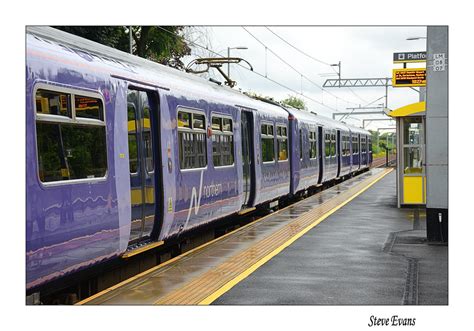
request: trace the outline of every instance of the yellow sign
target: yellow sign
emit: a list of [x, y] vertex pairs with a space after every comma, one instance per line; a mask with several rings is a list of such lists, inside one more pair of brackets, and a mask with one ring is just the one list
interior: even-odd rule
[[399, 87], [422, 86], [426, 86], [426, 68], [405, 68], [401, 69], [393, 69], [392, 82], [392, 87]]
[[173, 212], [172, 202], [172, 198], [170, 197], [169, 196], [168, 203], [168, 212]]

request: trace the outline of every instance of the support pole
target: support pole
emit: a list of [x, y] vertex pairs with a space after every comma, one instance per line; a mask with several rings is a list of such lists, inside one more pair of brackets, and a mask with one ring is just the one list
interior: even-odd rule
[[448, 242], [448, 236], [448, 72], [449, 68], [448, 43], [448, 26], [428, 26], [427, 31], [427, 77], [426, 100], [426, 181], [426, 190], [427, 237], [428, 241], [435, 241]]

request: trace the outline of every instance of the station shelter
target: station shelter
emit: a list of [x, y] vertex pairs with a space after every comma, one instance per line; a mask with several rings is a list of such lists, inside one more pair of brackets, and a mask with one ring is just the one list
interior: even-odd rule
[[410, 205], [426, 205], [426, 168], [424, 164], [425, 156], [425, 118], [426, 102], [420, 101], [391, 111], [388, 115], [392, 117], [396, 120], [397, 141], [397, 192], [398, 207]]

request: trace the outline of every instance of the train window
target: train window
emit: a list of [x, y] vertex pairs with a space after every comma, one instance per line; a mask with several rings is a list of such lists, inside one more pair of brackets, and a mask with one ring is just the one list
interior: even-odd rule
[[207, 144], [205, 126], [205, 115], [178, 110], [178, 137], [179, 153], [180, 169], [187, 169], [202, 168], [207, 165]]
[[273, 125], [271, 124], [262, 124], [261, 127], [261, 138], [262, 154], [262, 158], [263, 162], [271, 162], [275, 160], [274, 141], [273, 129]]
[[141, 122], [143, 130], [142, 135], [143, 135], [145, 158], [145, 163], [146, 171], [150, 173], [154, 170], [153, 151], [151, 131], [151, 127], [150, 108], [148, 102], [148, 97], [146, 92], [142, 91], [138, 92], [142, 95], [143, 105], [143, 118]]
[[352, 137], [352, 150], [353, 154], [357, 154], [359, 153], [358, 138], [359, 137], [356, 136]]
[[331, 145], [330, 134], [326, 133], [325, 134], [325, 156], [328, 157], [331, 155]]
[[341, 155], [343, 156], [347, 155], [345, 154], [346, 152], [346, 142], [345, 135], [340, 134], [342, 135], [340, 137], [341, 141]]
[[333, 134], [331, 134], [331, 148], [330, 153], [331, 151], [331, 156], [335, 156], [336, 154], [336, 136], [333, 132]]
[[303, 158], [303, 134], [302, 129], [299, 129], [299, 147], [300, 151], [299, 152], [300, 156], [300, 160], [304, 159]]
[[219, 131], [221, 130], [221, 126], [222, 118], [218, 117], [212, 117], [212, 130], [219, 130]]
[[370, 138], [369, 136], [368, 141], [369, 152], [372, 152], [373, 146], [372, 145], [371, 136]]
[[103, 116], [102, 103], [98, 99], [89, 97], [76, 95], [74, 99], [75, 103], [75, 111], [76, 117], [86, 118], [90, 118], [99, 120], [103, 120]]
[[317, 144], [316, 131], [310, 131], [309, 138], [310, 147], [309, 151], [309, 155], [310, 159], [315, 159], [317, 156]]
[[39, 89], [36, 93], [36, 112], [40, 114], [45, 114], [65, 116], [71, 118], [72, 118], [71, 102], [71, 98], [70, 94], [63, 93], [43, 90]]
[[[102, 102], [99, 98], [87, 97], [89, 104], [94, 106], [97, 114], [96, 118], [102, 121], [81, 121], [81, 116], [77, 116], [84, 108], [77, 104], [72, 105], [70, 101], [75, 96], [72, 94], [52, 91], [38, 90], [36, 94], [36, 125], [38, 160], [39, 176], [40, 180], [46, 183], [50, 182], [97, 178], [105, 177], [107, 170], [106, 130]], [[65, 121], [63, 116], [67, 116], [69, 120]]]
[[128, 115], [128, 135], [129, 157], [130, 173], [137, 173], [138, 167], [138, 157], [137, 142], [136, 119], [136, 112], [135, 107], [133, 103], [128, 103], [127, 111]]
[[222, 131], [227, 132], [232, 132], [232, 120], [228, 118], [223, 118], [222, 123]]
[[205, 126], [205, 124], [204, 119], [205, 121], [204, 115], [198, 114], [193, 114], [193, 129], [200, 129], [204, 130]]
[[191, 114], [186, 112], [178, 112], [178, 127], [181, 128], [191, 128]]
[[344, 155], [349, 156], [350, 154], [350, 139], [349, 135], [347, 135], [345, 136], [346, 146], [346, 154]]
[[231, 165], [234, 164], [234, 151], [233, 144], [234, 146], [232, 127], [232, 119], [213, 116], [212, 119], [212, 125], [213, 129], [212, 133], [213, 155], [213, 163], [215, 167]]
[[277, 140], [278, 156], [278, 160], [280, 161], [287, 160], [288, 158], [288, 149], [287, 140], [288, 142], [287, 135], [287, 128], [282, 126], [277, 126]]

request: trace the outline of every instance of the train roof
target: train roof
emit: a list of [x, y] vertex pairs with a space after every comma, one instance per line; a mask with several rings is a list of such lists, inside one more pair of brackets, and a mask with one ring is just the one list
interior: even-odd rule
[[[174, 93], [189, 94], [194, 94], [201, 97], [204, 95], [210, 99], [219, 100], [238, 106], [254, 109], [264, 113], [287, 117], [287, 112], [280, 106], [257, 100], [229, 87], [216, 84], [196, 75], [183, 72], [137, 56], [76, 36], [54, 28], [43, 26], [29, 26], [26, 31], [30, 36], [27, 40], [27, 56], [29, 55], [28, 48], [35, 48], [47, 53], [59, 53], [63, 56], [74, 57], [74, 61], [85, 62], [90, 66], [105, 67], [107, 74], [113, 75], [159, 87], [166, 88]], [[66, 61], [67, 65], [71, 65], [71, 61]]]
[[284, 106], [289, 112], [291, 114], [298, 120], [302, 120], [327, 127], [329, 127], [341, 130], [355, 132], [363, 134], [370, 134], [369, 132], [363, 129], [338, 121], [322, 116], [310, 111], [304, 110], [300, 110], [292, 107]]
[[[51, 27], [43, 26], [29, 26], [25, 31], [35, 39], [27, 38], [27, 56], [29, 55], [28, 48], [37, 48], [44, 52], [57, 54], [58, 52], [64, 56], [72, 56], [78, 63], [83, 62], [100, 67], [106, 67], [108, 74], [153, 85], [158, 87], [167, 88], [174, 93], [192, 93], [200, 96], [205, 95], [211, 99], [225, 101], [233, 105], [257, 110], [260, 113], [286, 118], [289, 112], [296, 117], [316, 122], [321, 125], [334, 127], [339, 129], [355, 131], [368, 134], [367, 131], [309, 112], [267, 101], [262, 101], [251, 97], [229, 87], [216, 84], [196, 75], [187, 73], [98, 43]], [[66, 61], [67, 65], [71, 65], [71, 62]]]

